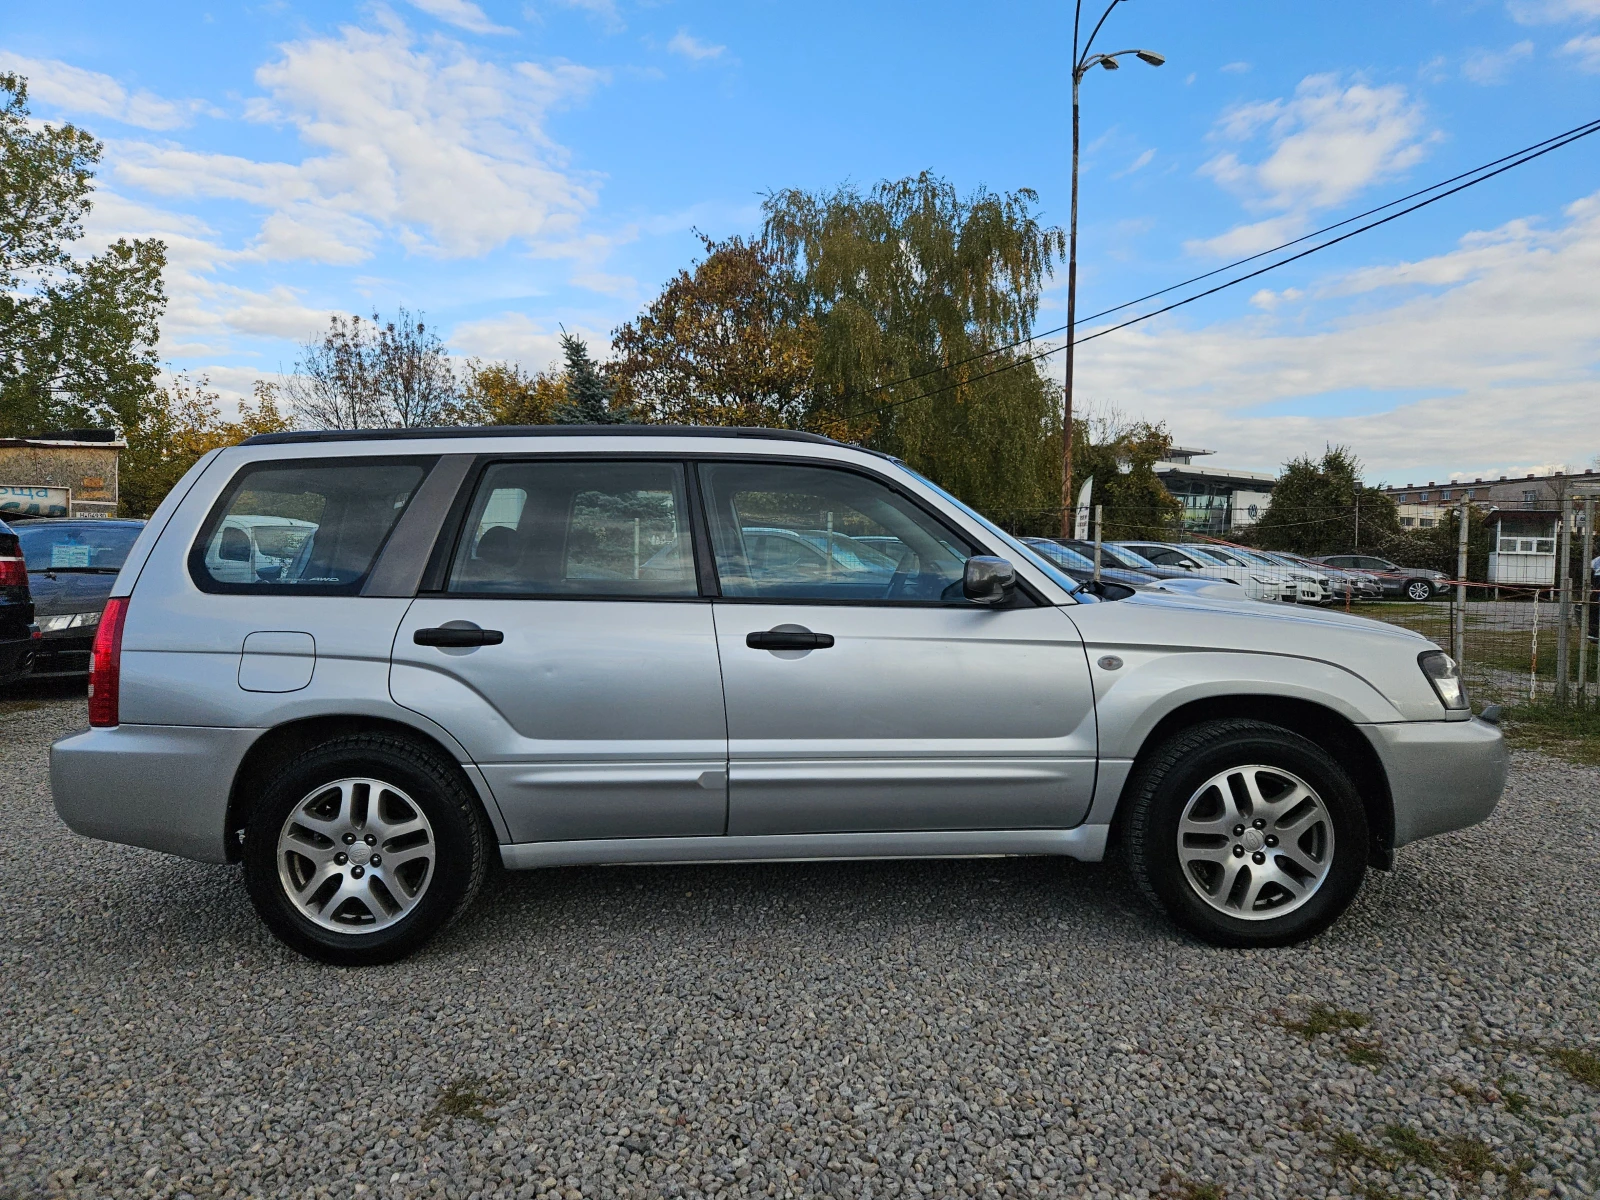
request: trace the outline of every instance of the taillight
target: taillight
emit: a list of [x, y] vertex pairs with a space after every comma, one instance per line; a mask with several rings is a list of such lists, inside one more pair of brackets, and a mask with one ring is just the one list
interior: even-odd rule
[[90, 725], [95, 727], [116, 726], [119, 722], [120, 662], [124, 622], [129, 601], [125, 596], [107, 600], [96, 634], [91, 655], [88, 695]]
[[28, 582], [28, 576], [24, 559], [19, 557], [0, 557], [0, 587], [9, 587], [26, 586]]

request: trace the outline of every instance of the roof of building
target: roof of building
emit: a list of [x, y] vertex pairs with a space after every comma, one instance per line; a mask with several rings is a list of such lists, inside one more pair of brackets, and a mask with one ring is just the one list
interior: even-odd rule
[[90, 431], [67, 431], [67, 433], [14, 438], [0, 438], [0, 448], [38, 448], [125, 449], [128, 443], [116, 436], [113, 431], [105, 431], [112, 435], [106, 438], [86, 438], [70, 436]]
[[1553, 482], [1559, 480], [1572, 480], [1582, 483], [1600, 484], [1600, 477], [1592, 468], [1579, 472], [1557, 472], [1549, 474], [1528, 474], [1524, 476], [1500, 476], [1496, 478], [1478, 477], [1470, 480], [1464, 477], [1451, 478], [1442, 482], [1430, 481], [1423, 484], [1386, 485], [1378, 490], [1387, 494], [1430, 488], [1454, 489], [1460, 487], [1466, 487], [1510, 485], [1527, 482]]
[[1151, 469], [1158, 475], [1181, 475], [1216, 481], [1271, 485], [1277, 483], [1277, 475], [1270, 473], [1215, 467], [1203, 467], [1166, 462], [1156, 462]]
[[633, 425], [613, 425], [471, 426], [388, 429], [293, 431], [256, 435], [246, 440], [243, 445], [273, 445], [318, 442], [405, 440], [449, 438], [599, 436], [729, 437], [841, 445], [845, 444], [821, 435], [802, 431], [752, 427], [715, 426]]

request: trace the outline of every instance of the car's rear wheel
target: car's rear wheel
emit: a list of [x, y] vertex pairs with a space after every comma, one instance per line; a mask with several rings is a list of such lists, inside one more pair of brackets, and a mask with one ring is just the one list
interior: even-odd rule
[[1322, 931], [1346, 909], [1359, 889], [1367, 866], [1368, 828], [1360, 798], [1345, 771], [1317, 744], [1286, 729], [1257, 721], [1234, 719], [1208, 722], [1175, 735], [1151, 754], [1131, 781], [1123, 834], [1132, 873], [1149, 899], [1186, 930], [1207, 941], [1224, 946], [1276, 946], [1300, 941]]
[[486, 871], [492, 845], [477, 801], [452, 765], [407, 738], [381, 734], [359, 734], [331, 740], [293, 759], [271, 780], [247, 822], [243, 856], [246, 885], [260, 917], [280, 940], [299, 952], [325, 962], [353, 966], [389, 962], [408, 955], [472, 902]]
[[1404, 591], [1408, 599], [1419, 602], [1429, 600], [1433, 597], [1434, 590], [1432, 584], [1424, 579], [1414, 579], [1407, 582]]

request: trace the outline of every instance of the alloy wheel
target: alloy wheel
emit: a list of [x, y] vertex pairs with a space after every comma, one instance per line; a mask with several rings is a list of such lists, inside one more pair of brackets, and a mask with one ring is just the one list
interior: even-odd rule
[[374, 778], [343, 778], [320, 787], [295, 806], [281, 828], [277, 845], [278, 876], [287, 899], [302, 916], [323, 928], [341, 933], [364, 934], [395, 924], [413, 910], [432, 882], [437, 849], [433, 828], [420, 807], [400, 787]]
[[1282, 917], [1306, 904], [1324, 883], [1334, 862], [1334, 828], [1329, 810], [1313, 788], [1297, 776], [1281, 767], [1253, 764], [1229, 768], [1211, 777], [1192, 794], [1178, 822], [1177, 850], [1184, 877], [1206, 905], [1229, 916], [1250, 921]]

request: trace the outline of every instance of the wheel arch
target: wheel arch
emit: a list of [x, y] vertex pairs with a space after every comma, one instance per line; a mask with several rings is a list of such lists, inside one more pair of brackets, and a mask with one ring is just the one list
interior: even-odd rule
[[319, 743], [354, 734], [383, 733], [407, 739], [433, 753], [450, 766], [478, 802], [491, 828], [503, 838], [503, 819], [480, 778], [476, 780], [463, 763], [460, 755], [439, 737], [406, 722], [363, 714], [316, 715], [289, 721], [269, 729], [248, 748], [235, 773], [226, 809], [225, 844], [229, 863], [240, 861], [242, 832], [248, 815], [274, 771]]
[[1387, 774], [1375, 749], [1347, 717], [1333, 709], [1305, 699], [1266, 694], [1239, 694], [1207, 697], [1179, 705], [1158, 721], [1142, 741], [1122, 791], [1112, 823], [1112, 840], [1117, 840], [1125, 807], [1121, 802], [1141, 770], [1162, 744], [1181, 731], [1207, 721], [1230, 718], [1245, 718], [1287, 729], [1321, 746], [1349, 773], [1362, 801], [1370, 830], [1369, 863], [1385, 871], [1393, 866], [1395, 823], [1393, 801]]

